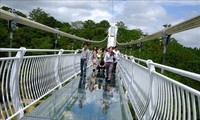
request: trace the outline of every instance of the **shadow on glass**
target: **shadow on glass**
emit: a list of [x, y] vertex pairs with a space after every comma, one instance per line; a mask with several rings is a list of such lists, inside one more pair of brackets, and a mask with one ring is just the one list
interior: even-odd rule
[[80, 77], [80, 79], [78, 87], [78, 92], [77, 99], [78, 97], [79, 108], [82, 108], [83, 106], [83, 102], [84, 102], [86, 98], [86, 94], [85, 87], [86, 81], [85, 77]]

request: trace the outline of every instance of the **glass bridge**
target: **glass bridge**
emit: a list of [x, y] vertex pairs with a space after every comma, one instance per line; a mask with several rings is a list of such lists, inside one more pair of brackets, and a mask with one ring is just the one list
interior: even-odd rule
[[74, 120], [117, 120], [128, 119], [129, 116], [125, 110], [124, 102], [125, 98], [123, 94], [121, 94], [122, 90], [121, 86], [118, 85], [119, 79], [113, 72], [113, 78], [110, 82], [105, 79], [105, 74], [103, 71], [97, 72], [93, 72], [90, 67], [87, 72], [87, 77], [81, 77], [79, 76], [73, 79], [65, 86], [61, 89], [53, 93], [53, 95], [46, 100], [41, 104], [35, 108], [32, 112], [24, 116], [22, 120]]

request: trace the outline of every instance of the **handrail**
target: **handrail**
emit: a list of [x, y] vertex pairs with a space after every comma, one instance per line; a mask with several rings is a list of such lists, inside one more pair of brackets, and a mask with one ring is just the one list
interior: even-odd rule
[[[119, 74], [123, 85], [126, 91], [127, 97], [130, 101], [136, 115], [137, 119], [176, 119], [199, 119], [200, 114], [198, 111], [200, 108], [200, 91], [183, 84], [172, 78], [166, 76], [158, 72], [157, 72], [155, 68], [160, 68], [165, 70], [191, 79], [200, 82], [200, 74], [194, 73], [179, 69], [159, 64], [154, 62], [150, 60], [145, 60], [133, 57], [133, 56], [122, 55], [121, 59], [118, 66]], [[147, 67], [141, 65], [134, 60], [136, 60], [145, 63]]]
[[42, 24], [31, 20], [20, 16], [14, 14], [6, 11], [2, 9], [0, 9], [0, 18], [7, 20], [11, 20], [16, 19], [16, 22], [20, 24], [32, 27], [37, 29], [44, 30], [44, 31], [56, 34], [60, 34], [59, 35], [74, 39], [87, 42], [94, 43], [99, 43], [104, 42], [107, 38], [107, 37], [104, 39], [100, 41], [95, 41], [83, 38], [67, 33], [58, 30]]
[[23, 50], [16, 48], [0, 48], [0, 52], [9, 52], [7, 51], [14, 52], [23, 51]]
[[[165, 29], [165, 33], [168, 35], [170, 35], [185, 31], [191, 29], [195, 28], [200, 27], [200, 15], [198, 16], [197, 16], [188, 20], [185, 21], [177, 24], [171, 27]], [[125, 43], [121, 43], [117, 42], [118, 45], [121, 46], [125, 46], [129, 45], [138, 44], [138, 43], [152, 40], [156, 38], [162, 37], [163, 35], [163, 30], [160, 31], [155, 33], [154, 33], [143, 38], [138, 39], [136, 40], [132, 40], [129, 42]]]
[[[77, 50], [67, 50], [59, 49], [61, 50], [55, 49], [26, 49], [26, 52], [61, 52], [59, 51], [63, 50], [63, 52], [74, 52]], [[0, 48], [0, 52], [13, 52], [24, 51], [22, 49], [12, 48]]]
[[[157, 63], [151, 62], [153, 63], [149, 63], [149, 65], [153, 65], [158, 68], [166, 70], [170, 72], [172, 72], [186, 77], [197, 80], [198, 81], [200, 81], [200, 74], [195, 73], [187, 71], [181, 69], [175, 68], [168, 66]], [[142, 62], [146, 64], [148, 63], [148, 60], [143, 60], [145, 59], [138, 58], [131, 56], [128, 57], [131, 59], [132, 59], [136, 60], [140, 62]], [[122, 55], [123, 57], [127, 57], [127, 55]]]
[[150, 63], [150, 64], [155, 66], [156, 67], [169, 71], [180, 75], [186, 77], [196, 80], [200, 82], [200, 75], [199, 74], [187, 71], [176, 68], [175, 68], [168, 66], [156, 63]]

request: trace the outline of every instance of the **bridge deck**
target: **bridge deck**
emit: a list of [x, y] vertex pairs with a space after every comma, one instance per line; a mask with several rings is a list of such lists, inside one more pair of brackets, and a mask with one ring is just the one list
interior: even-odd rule
[[124, 96], [121, 92], [121, 85], [120, 87], [118, 83], [118, 79], [113, 73], [113, 80], [111, 81], [106, 81], [105, 79], [105, 75], [102, 71], [100, 72], [93, 73], [91, 68], [89, 68], [87, 72], [87, 76], [85, 77], [81, 77], [79, 76], [70, 82], [65, 86], [61, 89], [55, 92], [51, 97], [46, 100], [32, 111], [32, 112], [26, 115], [21, 119], [26, 120], [30, 120], [43, 119], [47, 120], [49, 119], [62, 120], [66, 119], [69, 120], [73, 119], [74, 120], [118, 120], [127, 119], [130, 117], [125, 110], [124, 100]]

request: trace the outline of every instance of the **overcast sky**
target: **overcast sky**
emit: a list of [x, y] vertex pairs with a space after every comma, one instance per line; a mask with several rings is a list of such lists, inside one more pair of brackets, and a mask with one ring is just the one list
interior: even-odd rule
[[[149, 34], [159, 31], [163, 29], [163, 25], [167, 23], [174, 25], [178, 23], [199, 15], [200, 15], [200, 0], [162, 0], [158, 1], [154, 0], [114, 0], [113, 2], [110, 0], [50, 0], [7, 0], [0, 0], [1, 6], [6, 6], [14, 8], [28, 15], [29, 15], [29, 12], [38, 7], [42, 8], [46, 12], [58, 20], [64, 22], [70, 22], [79, 20], [84, 21], [90, 19], [96, 22], [100, 22], [102, 20], [107, 20], [110, 22], [123, 21], [128, 27], [130, 29], [140, 28], [145, 32]], [[195, 28], [197, 29], [190, 30], [180, 33], [173, 35], [179, 42], [185, 46], [190, 47], [195, 47], [200, 48], [200, 28]]]

